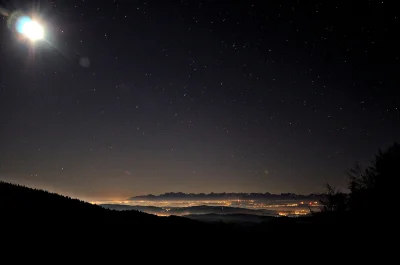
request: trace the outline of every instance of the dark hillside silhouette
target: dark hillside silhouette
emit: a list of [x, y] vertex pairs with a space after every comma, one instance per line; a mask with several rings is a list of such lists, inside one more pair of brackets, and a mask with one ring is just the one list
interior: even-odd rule
[[167, 217], [160, 217], [133, 210], [127, 210], [121, 211], [111, 210], [79, 200], [42, 190], [29, 188], [19, 185], [4, 182], [0, 182], [0, 225], [11, 227], [29, 226], [37, 228], [41, 227], [42, 232], [51, 232], [53, 228], [62, 225], [62, 227], [88, 228], [93, 227], [102, 229], [103, 233], [107, 234], [112, 233], [120, 233], [126, 236], [131, 235], [142, 238], [147, 237], [151, 234], [158, 236], [185, 234], [189, 231], [191, 235], [204, 235], [217, 232], [221, 234], [226, 234], [231, 232], [231, 227], [223, 224], [212, 225], [187, 218], [173, 216]]
[[[275, 217], [269, 218], [264, 222], [251, 225], [245, 222], [241, 224], [218, 222], [209, 223], [176, 216], [160, 217], [136, 211], [118, 211], [110, 210], [75, 199], [44, 191], [25, 187], [8, 183], [0, 182], [0, 212], [1, 242], [14, 242], [20, 246], [20, 242], [32, 249], [40, 249], [65, 245], [73, 254], [76, 248], [85, 248], [89, 246], [104, 247], [104, 245], [116, 248], [112, 244], [131, 250], [139, 246], [144, 249], [150, 249], [154, 250], [167, 249], [171, 251], [187, 249], [193, 253], [205, 248], [205, 254], [213, 256], [214, 252], [220, 255], [224, 251], [229, 251], [240, 246], [239, 254], [252, 253], [255, 249], [265, 247], [269, 249], [285, 247], [298, 249], [302, 248], [301, 241], [308, 241], [312, 244], [326, 240], [326, 233], [341, 237], [351, 233], [354, 238], [349, 244], [359, 241], [362, 234], [348, 226], [333, 222], [327, 222], [325, 217], [315, 216], [294, 218], [282, 217]], [[91, 251], [85, 251], [84, 255], [91, 255]], [[97, 254], [92, 258], [98, 258], [102, 257]], [[233, 258], [230, 253], [227, 258]], [[346, 244], [340, 245], [345, 249]]]
[[[34, 222], [47, 222], [51, 223], [56, 222], [73, 222], [78, 223], [93, 222], [97, 223], [106, 222], [113, 222], [113, 218], [120, 219], [114, 212], [105, 209], [99, 206], [68, 197], [38, 189], [33, 189], [18, 185], [2, 182], [0, 182], [0, 209], [2, 222], [13, 222], [15, 219], [20, 218]], [[136, 211], [129, 211], [129, 217], [134, 221], [151, 220], [154, 216]], [[122, 218], [124, 213], [120, 214]]]
[[78, 229], [102, 229], [104, 235], [116, 233], [119, 231], [119, 233], [128, 235], [132, 233], [137, 237], [142, 237], [151, 233], [156, 234], [166, 234], [184, 232], [187, 227], [195, 226], [198, 229], [193, 231], [195, 233], [202, 230], [207, 225], [190, 219], [178, 217], [159, 217], [134, 210], [119, 211], [109, 210], [99, 206], [68, 197], [38, 189], [33, 189], [22, 186], [4, 182], [0, 182], [0, 225], [11, 227], [30, 227], [36, 229], [42, 233], [53, 233], [55, 230], [58, 233], [65, 229], [71, 228]]
[[[370, 242], [362, 238], [378, 237], [391, 231], [389, 223], [395, 220], [386, 216], [396, 202], [395, 180], [400, 176], [400, 145], [396, 143], [385, 151], [379, 151], [369, 166], [365, 168], [358, 166], [349, 172], [349, 195], [337, 191], [332, 187], [328, 185], [328, 191], [322, 200], [324, 206], [321, 213], [315, 213], [308, 217], [290, 218], [275, 217], [257, 224], [245, 226], [233, 223], [215, 222], [203, 222], [177, 216], [160, 217], [134, 210], [126, 210], [120, 211], [112, 210], [57, 194], [3, 182], [0, 182], [0, 225], [11, 231], [18, 232], [22, 229], [29, 229], [43, 235], [52, 235], [58, 237], [63, 233], [63, 237], [86, 238], [93, 241], [101, 230], [101, 236], [150, 241], [168, 238], [181, 241], [179, 243], [215, 239], [232, 240], [248, 240], [266, 238], [272, 244], [283, 243], [290, 238], [311, 238], [316, 242], [326, 240], [326, 233], [340, 237], [351, 235], [349, 244]], [[207, 242], [218, 245], [219, 240]]]
[[[275, 233], [281, 235], [286, 231], [281, 229], [281, 223], [287, 224], [284, 218], [279, 218], [275, 221], [266, 223], [269, 228], [264, 230], [263, 223], [250, 229], [235, 225], [220, 222], [216, 223], [206, 223], [186, 218], [173, 216], [167, 217], [161, 217], [132, 210], [119, 211], [106, 209], [102, 207], [75, 199], [41, 190], [28, 188], [23, 186], [0, 182], [0, 224], [12, 227], [18, 224], [29, 225], [35, 227], [46, 227], [46, 230], [51, 231], [48, 227], [53, 227], [58, 225], [78, 227], [102, 227], [103, 231], [119, 231], [125, 235], [132, 234], [136, 236], [146, 236], [150, 233], [158, 236], [163, 235], [177, 235], [207, 237], [211, 235], [228, 236], [235, 237], [244, 235], [249, 236], [256, 234], [267, 232], [271, 235]], [[289, 224], [297, 226], [296, 221]], [[273, 229], [278, 224], [279, 230]]]

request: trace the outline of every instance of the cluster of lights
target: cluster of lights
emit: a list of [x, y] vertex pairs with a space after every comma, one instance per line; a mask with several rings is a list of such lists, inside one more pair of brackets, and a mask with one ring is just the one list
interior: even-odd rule
[[114, 204], [131, 205], [148, 206], [171, 207], [178, 207], [199, 206], [203, 205], [214, 206], [243, 206], [244, 208], [263, 209], [273, 208], [292, 207], [303, 207], [307, 206], [312, 207], [317, 207], [321, 205], [317, 201], [313, 202], [303, 202], [295, 203], [291, 202], [278, 204], [266, 204], [262, 202], [256, 202], [253, 200], [240, 200], [242, 201], [234, 200], [226, 200], [220, 201], [214, 200], [210, 201], [202, 200], [198, 201], [180, 200], [172, 200], [170, 201], [166, 200], [162, 201], [140, 200], [124, 200], [120, 201], [114, 201], [104, 202], [106, 201], [90, 202], [94, 204], [110, 203]]
[[[169, 216], [171, 213], [171, 208], [180, 207], [203, 206], [201, 205], [225, 207], [226, 206], [239, 207], [247, 209], [252, 209], [259, 210], [263, 209], [275, 212], [277, 216], [284, 216], [295, 217], [310, 214], [310, 208], [317, 208], [316, 212], [321, 205], [316, 201], [312, 201], [286, 202], [282, 201], [278, 204], [263, 203], [262, 201], [250, 200], [236, 200], [198, 200], [200, 201], [192, 200], [161, 200], [157, 201], [147, 200], [130, 200], [108, 201], [93, 201], [92, 204], [114, 204], [136, 206], [155, 206], [160, 208], [161, 212], [153, 213], [160, 216]], [[182, 215], [188, 214], [187, 211], [179, 214]]]
[[278, 212], [278, 216], [295, 216], [295, 217], [297, 216], [308, 215], [310, 212], [306, 210], [295, 210], [297, 211], [283, 212]]

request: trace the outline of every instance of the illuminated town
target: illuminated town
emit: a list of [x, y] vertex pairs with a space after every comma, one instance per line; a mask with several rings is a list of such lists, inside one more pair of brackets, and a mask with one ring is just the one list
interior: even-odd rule
[[[321, 205], [318, 201], [305, 201], [283, 200], [225, 200], [162, 200], [158, 201], [150, 200], [123, 200], [121, 201], [93, 201], [90, 203], [101, 205], [117, 205], [124, 206], [147, 207], [158, 207], [161, 212], [148, 212], [161, 216], [169, 216], [172, 209], [179, 208], [198, 207], [202, 206], [205, 207], [209, 206], [218, 207], [223, 210], [225, 206], [234, 209], [257, 210], [253, 213], [257, 215], [282, 216], [289, 216], [293, 217], [307, 215], [313, 212], [320, 211]], [[180, 214], [173, 213], [173, 215], [185, 215], [185, 210]], [[147, 212], [145, 209], [141, 211]]]

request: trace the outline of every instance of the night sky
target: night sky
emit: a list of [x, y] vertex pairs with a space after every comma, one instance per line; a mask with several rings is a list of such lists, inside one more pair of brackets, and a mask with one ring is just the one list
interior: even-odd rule
[[400, 15], [394, 1], [360, 1], [352, 6], [351, 1], [219, 1], [215, 0], [153, 1], [16, 1], [1, 1], [5, 10], [32, 12], [39, 16], [46, 30], [45, 40], [33, 44], [23, 40], [7, 26], [8, 16], [1, 17], [0, 29], [0, 179], [62, 193], [85, 199], [115, 199], [150, 193], [157, 194], [171, 191], [194, 192], [293, 192], [305, 194], [322, 191], [326, 181], [340, 188], [346, 188], [346, 171], [356, 163], [369, 161], [379, 148], [384, 148], [400, 138], [399, 69], [400, 48], [399, 25]]

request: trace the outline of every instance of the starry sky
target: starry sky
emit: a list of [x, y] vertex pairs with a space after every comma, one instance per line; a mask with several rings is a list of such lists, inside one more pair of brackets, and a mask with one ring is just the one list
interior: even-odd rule
[[353, 5], [348, 1], [221, 1], [215, 0], [111, 1], [26, 1], [1, 1], [0, 7], [11, 12], [20, 11], [36, 15], [46, 28], [45, 40], [32, 44], [23, 40], [7, 26], [8, 16], [1, 16], [0, 32], [0, 179], [62, 193], [84, 199], [118, 199], [148, 193], [156, 194], [173, 191], [192, 192], [292, 192], [305, 194], [322, 191], [326, 181], [341, 189], [346, 187], [346, 171], [357, 162], [366, 163], [379, 148], [384, 148], [400, 138], [399, 70], [400, 42], [398, 31], [400, 15], [393, 1], [363, 1]]

